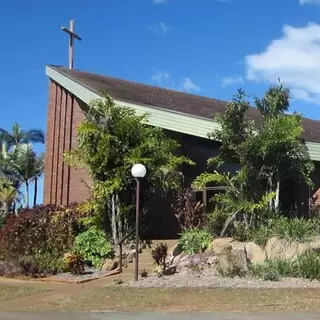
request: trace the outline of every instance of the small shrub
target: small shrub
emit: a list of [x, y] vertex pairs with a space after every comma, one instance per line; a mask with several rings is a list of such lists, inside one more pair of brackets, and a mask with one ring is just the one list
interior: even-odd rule
[[252, 235], [251, 237], [256, 244], [261, 246], [265, 246], [268, 240], [271, 236], [271, 232], [269, 227], [263, 226], [259, 227], [259, 228], [252, 230], [251, 235]]
[[271, 231], [272, 235], [281, 238], [292, 241], [303, 242], [308, 241], [311, 237], [316, 235], [316, 229], [313, 221], [304, 219], [295, 218], [291, 219], [281, 217], [272, 221], [271, 227]]
[[280, 279], [280, 275], [278, 271], [279, 270], [273, 269], [268, 269], [270, 270], [266, 270], [263, 274], [263, 280], [268, 281], [279, 281]]
[[85, 266], [83, 258], [79, 255], [70, 253], [66, 253], [64, 257], [64, 261], [68, 267], [69, 272], [74, 275], [79, 275], [84, 274], [85, 270]]
[[168, 254], [168, 247], [166, 244], [160, 243], [152, 250], [151, 254], [157, 266], [161, 266], [163, 268], [165, 267], [166, 261]]
[[304, 254], [300, 255], [295, 262], [295, 265], [299, 275], [300, 276], [306, 279], [313, 280], [320, 280], [320, 252], [317, 250], [310, 250]]
[[114, 283], [115, 285], [119, 285], [124, 283], [124, 280], [120, 278], [116, 278], [118, 279], [114, 279]]
[[188, 229], [183, 232], [181, 237], [179, 241], [179, 243], [184, 251], [188, 254], [191, 255], [203, 252], [208, 248], [212, 240], [211, 236], [208, 232], [204, 230], [192, 229]]
[[110, 242], [108, 241], [104, 232], [94, 227], [92, 227], [86, 231], [77, 235], [75, 239], [73, 248], [73, 252], [80, 255], [87, 261], [91, 263], [95, 268], [99, 268], [102, 264], [105, 259], [114, 257], [114, 251], [112, 246]]
[[141, 270], [140, 275], [143, 279], [144, 278], [148, 277], [148, 271], [146, 269], [142, 269], [144, 270]]
[[172, 208], [175, 215], [183, 231], [192, 228], [197, 228], [202, 227], [203, 223], [204, 216], [203, 211], [203, 203], [193, 200], [193, 189], [184, 189], [176, 194], [173, 203]]
[[237, 222], [234, 227], [234, 231], [233, 238], [238, 241], [243, 242], [247, 241], [247, 240], [251, 239], [252, 235], [252, 233], [247, 224], [243, 222]]
[[[205, 219], [204, 225], [206, 230], [212, 235], [216, 237], [220, 237], [220, 235], [223, 229], [225, 223], [229, 215], [224, 212], [219, 210], [215, 210], [215, 211], [208, 215]], [[227, 234], [230, 235], [232, 234]]]
[[251, 271], [254, 276], [264, 279], [264, 280], [277, 281], [282, 277], [296, 277], [298, 273], [297, 272], [293, 262], [285, 260], [280, 260], [274, 259], [276, 260], [267, 260], [262, 264], [253, 264], [251, 267]]
[[2, 228], [3, 227], [5, 223], [5, 219], [4, 214], [3, 216], [0, 212], [0, 228]]

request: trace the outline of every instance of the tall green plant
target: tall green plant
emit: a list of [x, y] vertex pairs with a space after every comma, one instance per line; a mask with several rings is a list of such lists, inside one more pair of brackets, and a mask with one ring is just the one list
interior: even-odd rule
[[[306, 146], [301, 142], [300, 137], [303, 131], [300, 114], [286, 114], [289, 108], [290, 90], [280, 85], [269, 88], [262, 99], [255, 98], [254, 101], [261, 116], [262, 123], [256, 123], [247, 116], [249, 105], [245, 94], [241, 89], [228, 105], [225, 113], [214, 117], [220, 128], [209, 135], [221, 143], [219, 155], [208, 160], [208, 171], [196, 179], [199, 188], [209, 183], [223, 183], [227, 185], [227, 193], [214, 198], [232, 217], [241, 216], [240, 212], [256, 212], [251, 217], [257, 216], [257, 212], [265, 207], [267, 200], [269, 209], [279, 211], [279, 192], [281, 183], [289, 179], [300, 182], [301, 181], [311, 184], [310, 174], [314, 168]], [[221, 173], [221, 164], [239, 163], [241, 169], [233, 176]], [[250, 220], [250, 225], [255, 222]]]
[[132, 165], [136, 163], [143, 163], [147, 169], [147, 175], [142, 184], [144, 198], [142, 200], [142, 204], [149, 197], [156, 192], [157, 188], [163, 186], [162, 177], [169, 175], [163, 175], [163, 168], [173, 172], [183, 163], [190, 162], [184, 157], [174, 155], [179, 146], [177, 142], [167, 137], [161, 129], [149, 126], [147, 114], [137, 115], [133, 109], [116, 105], [110, 97], [106, 95], [103, 99], [92, 102], [85, 114], [85, 119], [78, 128], [78, 148], [65, 155], [65, 161], [72, 166], [86, 168], [89, 172], [93, 180], [92, 197], [90, 203], [93, 213], [102, 215], [106, 211], [108, 223], [111, 227], [112, 238], [115, 243], [126, 234], [132, 227], [132, 221], [134, 217], [134, 198], [135, 182], [130, 172]]

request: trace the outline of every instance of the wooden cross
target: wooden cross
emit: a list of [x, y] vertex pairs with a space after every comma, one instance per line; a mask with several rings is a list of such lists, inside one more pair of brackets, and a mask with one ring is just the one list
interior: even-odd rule
[[82, 40], [80, 36], [75, 33], [75, 25], [74, 20], [70, 20], [69, 27], [69, 28], [64, 27], [60, 28], [65, 32], [69, 34], [69, 69], [73, 69], [74, 61], [74, 39], [76, 39], [80, 41]]

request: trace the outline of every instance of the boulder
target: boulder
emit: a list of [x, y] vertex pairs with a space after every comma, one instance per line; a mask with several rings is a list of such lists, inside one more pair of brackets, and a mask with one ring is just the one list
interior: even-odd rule
[[223, 255], [220, 256], [217, 265], [218, 272], [223, 275], [230, 276], [241, 276], [245, 275], [248, 271], [247, 257], [246, 256], [244, 249], [242, 250], [232, 250], [229, 254]]
[[309, 242], [305, 243], [300, 243], [292, 241], [288, 241], [284, 239], [280, 239], [276, 237], [274, 237], [268, 240], [265, 248], [266, 254], [268, 259], [291, 260], [296, 260], [297, 256], [302, 254], [309, 250], [309, 249], [314, 248], [320, 247], [320, 241]]
[[168, 250], [168, 256], [176, 257], [177, 256], [181, 255], [183, 252], [183, 250], [180, 244], [177, 244], [175, 245]]
[[259, 264], [263, 263], [266, 259], [266, 253], [261, 247], [257, 245], [253, 242], [250, 242], [245, 245], [245, 249], [247, 260], [254, 264]]
[[106, 271], [110, 271], [115, 270], [118, 266], [118, 261], [111, 259], [106, 259], [101, 269], [101, 270]]
[[216, 255], [224, 255], [230, 253], [232, 250], [233, 244], [232, 246], [233, 239], [231, 238], [219, 238], [212, 241], [212, 242], [206, 251], [208, 253]]

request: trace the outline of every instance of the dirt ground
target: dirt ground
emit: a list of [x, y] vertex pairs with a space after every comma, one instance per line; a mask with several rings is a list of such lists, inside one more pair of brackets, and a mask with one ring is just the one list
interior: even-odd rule
[[81, 285], [73, 284], [57, 284], [37, 282], [11, 281], [0, 280], [0, 311], [130, 311], [134, 312], [147, 311], [177, 312], [184, 311], [211, 311], [218, 312], [229, 311], [233, 312], [298, 311], [320, 311], [320, 289], [226, 289], [218, 288], [214, 289], [190, 288], [146, 288], [142, 289], [126, 287], [122, 285], [114, 285], [112, 279], [102, 279]]

